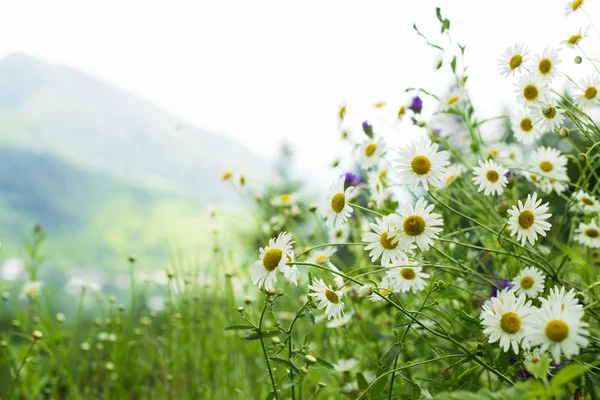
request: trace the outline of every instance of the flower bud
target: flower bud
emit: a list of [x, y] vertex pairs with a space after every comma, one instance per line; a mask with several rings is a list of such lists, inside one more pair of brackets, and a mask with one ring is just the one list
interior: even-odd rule
[[315, 204], [311, 204], [308, 206], [308, 210], [311, 212], [316, 212], [317, 210], [317, 206]]
[[319, 383], [318, 381], [318, 386], [322, 388], [326, 387], [327, 386], [326, 383], [320, 381]]
[[585, 162], [587, 159], [587, 158], [586, 154], [582, 153], [580, 153], [579, 155], [578, 153], [578, 158], [581, 162]]
[[569, 129], [565, 127], [564, 127], [559, 131], [559, 135], [564, 138], [569, 136]]
[[237, 307], [237, 311], [240, 312], [240, 313], [244, 311], [244, 307], [240, 306], [241, 307]]
[[2, 294], [2, 298], [5, 302], [6, 301], [9, 299], [9, 293], [7, 292], [3, 292]]
[[5, 340], [1, 340], [0, 343], [0, 348], [6, 347], [8, 346], [8, 342]]
[[369, 138], [373, 138], [374, 134], [372, 125], [371, 125], [366, 121], [365, 120], [362, 124], [362, 127], [364, 132]]
[[270, 295], [274, 295], [276, 293], [274, 289], [269, 289], [265, 291], [267, 292], [266, 293]]
[[314, 356], [309, 354], [310, 355], [306, 355], [304, 358], [307, 364], [314, 364], [318, 361], [317, 360]]
[[43, 338], [43, 335], [41, 331], [37, 330], [34, 330], [32, 334], [35, 340], [38, 340]]
[[60, 323], [64, 322], [65, 320], [65, 315], [63, 313], [60, 313], [56, 314], [56, 320]]
[[274, 344], [279, 344], [281, 341], [282, 340], [278, 337], [276, 336], [271, 338], [271, 342]]
[[581, 64], [583, 60], [582, 59], [580, 56], [576, 56], [574, 60], [575, 63], [577, 64]]
[[81, 350], [85, 351], [89, 351], [91, 347], [89, 343], [87, 342], [82, 342], [80, 345]]
[[358, 289], [358, 295], [361, 297], [365, 297], [369, 296], [373, 294], [373, 287], [371, 284], [367, 284], [362, 286]]

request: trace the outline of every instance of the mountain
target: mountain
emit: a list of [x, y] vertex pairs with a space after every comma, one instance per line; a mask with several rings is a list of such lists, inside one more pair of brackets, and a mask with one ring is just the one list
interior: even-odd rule
[[263, 179], [270, 176], [271, 166], [242, 145], [216, 133], [192, 127], [147, 102], [68, 67], [49, 64], [23, 54], [14, 54], [0, 62], [0, 145], [36, 151], [57, 156], [88, 169], [109, 173], [139, 183], [195, 196], [205, 202], [224, 204], [236, 202], [237, 197], [229, 185], [219, 184], [219, 178], [226, 169], [243, 172], [247, 176]]

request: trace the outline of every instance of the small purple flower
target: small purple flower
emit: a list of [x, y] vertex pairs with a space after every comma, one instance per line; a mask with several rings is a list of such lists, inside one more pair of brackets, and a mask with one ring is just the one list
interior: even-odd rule
[[416, 96], [412, 98], [411, 104], [409, 108], [411, 110], [415, 113], [418, 114], [421, 112], [422, 108], [422, 99], [418, 96]]
[[361, 178], [353, 173], [351, 172], [346, 172], [345, 175], [345, 188], [349, 187], [350, 186], [358, 186], [361, 182]]
[[368, 121], [364, 121], [362, 124], [362, 126], [363, 130], [368, 137], [373, 138], [373, 129], [372, 125], [369, 124]]
[[511, 179], [516, 177], [516, 173], [514, 171], [510, 171], [510, 170], [504, 175], [508, 178], [506, 179]]
[[502, 289], [507, 288], [511, 289], [515, 286], [507, 280], [503, 280], [498, 282], [499, 281], [494, 282], [497, 287], [494, 287], [491, 292], [490, 296], [491, 298], [496, 297], [499, 289], [498, 288]]
[[433, 128], [432, 130], [434, 138], [435, 137], [437, 137], [441, 135], [442, 131], [442, 129], [440, 128]]

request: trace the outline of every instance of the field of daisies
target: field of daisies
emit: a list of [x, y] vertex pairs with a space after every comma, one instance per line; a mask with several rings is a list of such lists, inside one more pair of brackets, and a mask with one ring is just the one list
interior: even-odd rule
[[[29, 283], [16, 292], [3, 292], [0, 307], [0, 399], [416, 399], [600, 399], [600, 126], [600, 61], [590, 55], [600, 47], [600, 34], [586, 12], [584, 0], [574, 0], [564, 6], [568, 18], [580, 18], [582, 30], [564, 33], [565, 40], [536, 50], [521, 42], [498, 52], [499, 72], [514, 89], [514, 99], [508, 114], [482, 120], [469, 96], [468, 48], [452, 41], [450, 22], [436, 9], [444, 46], [414, 26], [415, 38], [439, 53], [435, 68], [453, 74], [452, 88], [406, 88], [406, 104], [373, 103], [373, 116], [353, 112], [353, 103], [342, 104], [337, 113], [340, 144], [357, 167], [346, 171], [337, 162], [332, 166], [337, 176], [327, 189], [308, 195], [306, 182], [295, 182], [282, 167], [283, 184], [265, 187], [239, 171], [225, 171], [222, 182], [238, 188], [256, 228], [243, 233], [243, 247], [223, 248], [215, 230], [211, 261], [203, 266], [178, 254], [164, 274], [159, 289], [166, 299], [160, 310], [147, 306], [152, 284], [135, 284], [136, 260], [130, 257], [131, 286], [126, 303], [83, 286], [74, 314], [66, 317], [41, 288], [36, 274], [43, 265], [44, 233], [37, 227], [27, 245]], [[390, 145], [389, 128], [379, 124], [376, 115], [383, 108], [394, 109], [395, 129], [408, 123], [419, 132], [400, 146]], [[566, 64], [592, 72], [579, 75], [564, 74]], [[81, 311], [90, 300], [96, 305], [93, 311]], [[500, 127], [490, 136], [489, 123]]]

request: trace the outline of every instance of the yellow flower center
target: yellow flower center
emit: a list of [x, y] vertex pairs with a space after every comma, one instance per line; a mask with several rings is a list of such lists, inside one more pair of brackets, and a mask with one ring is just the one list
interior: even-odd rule
[[551, 340], [555, 342], [560, 342], [568, 337], [569, 329], [568, 325], [562, 320], [552, 320], [546, 325], [545, 332], [546, 336]]
[[537, 99], [539, 95], [539, 91], [537, 87], [533, 84], [529, 84], [525, 86], [523, 90], [523, 94], [526, 100], [531, 101], [533, 101]]
[[332, 197], [331, 202], [331, 208], [332, 208], [334, 212], [339, 213], [344, 209], [345, 205], [345, 195], [342, 193], [337, 193]]
[[456, 175], [450, 175], [446, 180], [446, 184], [449, 185], [451, 183], [456, 179]]
[[519, 225], [523, 228], [526, 229], [530, 228], [534, 223], [534, 214], [530, 210], [526, 210], [522, 212], [521, 213], [518, 218]]
[[498, 154], [499, 150], [497, 149], [491, 149], [488, 151], [488, 155], [493, 158], [494, 157]]
[[534, 282], [534, 280], [532, 276], [525, 276], [521, 278], [520, 284], [521, 288], [526, 289], [526, 290], [531, 288], [533, 286]]
[[583, 1], [584, 0], [575, 0], [572, 4], [571, 9], [572, 7], [572, 11], [575, 11], [582, 5]]
[[239, 182], [240, 186], [244, 186], [245, 184], [245, 178], [242, 174], [239, 179]]
[[489, 182], [494, 183], [498, 181], [499, 177], [499, 175], [497, 171], [493, 170], [488, 170], [486, 173], [486, 178]]
[[550, 59], [546, 58], [545, 58], [540, 61], [538, 66], [539, 72], [543, 75], [545, 75], [549, 73], [552, 67], [552, 63]]
[[530, 359], [529, 362], [533, 364], [537, 364], [540, 360], [537, 358], [534, 357]]
[[418, 175], [423, 175], [428, 173], [431, 169], [432, 165], [431, 166], [431, 161], [425, 156], [415, 156], [411, 162], [411, 167], [413, 171], [414, 172]]
[[531, 118], [527, 117], [526, 117], [521, 120], [520, 125], [521, 129], [525, 132], [530, 132], [533, 128], [533, 122]]
[[386, 176], [388, 172], [388, 170], [386, 169], [384, 169], [379, 172], [378, 177], [380, 180], [386, 177]]
[[376, 144], [372, 143], [365, 147], [365, 154], [367, 157], [371, 157], [376, 150], [377, 148]]
[[398, 112], [398, 118], [400, 118], [405, 114], [406, 110], [406, 106], [401, 106]]
[[342, 139], [348, 139], [349, 133], [348, 135], [348, 131], [344, 130], [341, 133]]
[[386, 288], [388, 289], [384, 289], [381, 291], [381, 295], [385, 297], [389, 296], [392, 292], [391, 288]]
[[519, 317], [516, 313], [510, 312], [506, 312], [508, 313], [503, 314], [501, 318], [500, 324], [502, 329], [509, 334], [513, 334], [519, 331], [521, 327], [521, 322]]
[[269, 271], [273, 271], [276, 267], [277, 268], [282, 258], [283, 254], [281, 249], [277, 248], [271, 248], [264, 254], [262, 262], [265, 269]]
[[279, 200], [282, 202], [286, 203], [291, 201], [291, 195], [289, 194], [284, 194], [280, 196]]
[[381, 108], [385, 106], [385, 102], [380, 101], [380, 102], [375, 103], [374, 106], [376, 108]]
[[544, 172], [548, 172], [552, 171], [553, 167], [553, 164], [549, 161], [545, 160], [545, 161], [540, 162], [539, 166]]
[[341, 108], [340, 106], [339, 115], [339, 119], [342, 120], [343, 120], [346, 114], [346, 106], [342, 106]]
[[224, 181], [230, 179], [232, 176], [233, 175], [231, 171], [227, 171], [223, 174], [222, 179]]
[[329, 301], [330, 302], [334, 304], [338, 304], [339, 302], [339, 298], [337, 294], [335, 292], [328, 289], [325, 291], [325, 295], [326, 297]]
[[556, 108], [552, 106], [547, 106], [542, 110], [545, 117], [549, 119], [551, 119], [555, 117], [556, 115]]
[[413, 280], [416, 278], [416, 274], [414, 270], [411, 268], [402, 268], [400, 272], [401, 276], [406, 280]]
[[327, 260], [328, 256], [324, 254], [321, 254], [315, 258], [315, 263], [320, 263], [326, 260]]
[[591, 238], [597, 238], [599, 235], [600, 237], [600, 232], [598, 232], [598, 230], [591, 228], [588, 229], [584, 231], [585, 235]]
[[451, 96], [447, 101], [447, 105], [449, 106], [459, 101], [460, 99], [460, 97], [458, 96]]
[[398, 245], [398, 241], [394, 243], [393, 244], [393, 240], [397, 237], [393, 236], [388, 238], [388, 231], [385, 232], [380, 235], [380, 243], [383, 248], [387, 250], [391, 250], [395, 249]]
[[567, 39], [567, 43], [571, 45], [575, 45], [578, 41], [582, 39], [582, 35], [578, 34], [575, 34], [575, 35], [570, 36], [568, 40]]
[[592, 206], [595, 204], [592, 200], [586, 197], [582, 197], [581, 200], [581, 202], [585, 204], [585, 205]]
[[410, 236], [417, 236], [423, 233], [425, 229], [425, 223], [424, 219], [420, 216], [416, 215], [413, 215], [406, 218], [403, 224], [403, 229], [406, 234]]
[[595, 87], [591, 86], [587, 88], [584, 93], [584, 97], [588, 100], [591, 100], [595, 98], [597, 94], [597, 90]]
[[515, 69], [520, 66], [523, 60], [523, 57], [519, 54], [517, 54], [512, 57], [511, 58], [509, 62], [509, 67], [514, 70]]

